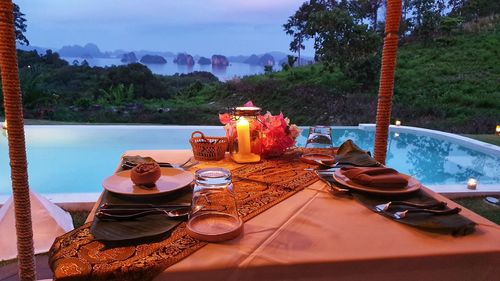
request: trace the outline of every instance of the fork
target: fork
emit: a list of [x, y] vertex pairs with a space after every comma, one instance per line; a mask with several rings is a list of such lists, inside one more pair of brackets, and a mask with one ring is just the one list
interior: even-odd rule
[[[174, 164], [167, 162], [157, 162], [160, 167], [180, 168], [186, 170], [194, 166], [199, 164], [199, 162], [192, 157], [189, 158], [189, 159], [181, 164]], [[138, 164], [137, 163], [129, 161], [124, 161], [121, 165], [123, 169], [130, 169], [136, 166]]]

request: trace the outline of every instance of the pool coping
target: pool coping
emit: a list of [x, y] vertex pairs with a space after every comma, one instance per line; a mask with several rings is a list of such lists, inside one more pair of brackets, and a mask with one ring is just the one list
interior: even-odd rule
[[[500, 157], [500, 147], [498, 146], [455, 134], [423, 128], [407, 126], [400, 126], [390, 125], [391, 132], [417, 132], [422, 135], [429, 135], [439, 139], [452, 139], [460, 145], [479, 151], [483, 153], [492, 154]], [[87, 193], [44, 193], [40, 194], [52, 202], [68, 210], [90, 210], [101, 194], [101, 192], [91, 192]], [[481, 184], [480, 182], [475, 190], [467, 189], [466, 185], [454, 184], [447, 184], [425, 185], [430, 189], [445, 196], [451, 198], [490, 195], [500, 195], [500, 184]], [[208, 125], [151, 125], [147, 124], [141, 125], [106, 125], [90, 124], [76, 125], [72, 124], [70, 125], [25, 125], [31, 127], [52, 127], [56, 126], [73, 127], [97, 127], [108, 128], [112, 127], [119, 128], [136, 129], [137, 127], [156, 128], [166, 128], [171, 129], [191, 127], [195, 129], [203, 129], [222, 128], [222, 126]], [[369, 123], [363, 123], [356, 126], [333, 126], [339, 129], [351, 129], [374, 130], [377, 125]], [[8, 198], [12, 195], [0, 195], [0, 207]], [[308, 128], [311, 126], [300, 126], [300, 128]]]

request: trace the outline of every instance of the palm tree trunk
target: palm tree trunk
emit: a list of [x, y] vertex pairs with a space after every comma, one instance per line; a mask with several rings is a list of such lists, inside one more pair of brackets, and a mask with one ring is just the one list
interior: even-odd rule
[[25, 145], [24, 128], [21, 95], [16, 53], [13, 7], [11, 0], [0, 0], [0, 67], [4, 101], [5, 116], [8, 123], [8, 141], [14, 204], [16, 225], [19, 271], [19, 276], [21, 280], [35, 280], [36, 277], [35, 268], [31, 214]]

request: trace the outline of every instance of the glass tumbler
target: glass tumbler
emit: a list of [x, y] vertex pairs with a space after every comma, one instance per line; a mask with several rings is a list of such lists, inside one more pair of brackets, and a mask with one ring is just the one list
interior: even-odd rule
[[305, 147], [308, 148], [331, 148], [333, 147], [332, 140], [332, 131], [331, 127], [327, 126], [315, 126], [309, 128], [309, 134], [306, 143]]
[[187, 230], [191, 236], [200, 240], [215, 242], [229, 240], [238, 236], [241, 232], [243, 225], [242, 221], [238, 214], [236, 200], [233, 190], [233, 186], [230, 171], [220, 168], [207, 168], [196, 171], [192, 202], [192, 208], [187, 226]]

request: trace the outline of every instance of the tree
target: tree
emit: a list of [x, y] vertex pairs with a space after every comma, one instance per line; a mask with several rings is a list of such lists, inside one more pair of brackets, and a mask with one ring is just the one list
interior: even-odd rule
[[444, 13], [446, 6], [445, 0], [412, 0], [411, 3], [414, 18], [413, 19], [414, 26], [413, 35], [425, 41], [429, 41], [437, 32], [439, 29], [441, 21], [441, 18]]
[[[295, 14], [289, 18], [287, 23], [283, 26], [288, 35], [295, 37], [290, 45], [292, 51], [297, 51], [298, 39], [310, 39], [314, 40], [314, 46], [316, 53], [316, 59], [322, 62], [326, 69], [332, 70], [338, 68], [346, 74], [357, 73], [360, 66], [365, 72], [373, 70], [376, 72], [370, 73], [364, 78], [369, 77], [371, 79], [376, 77], [380, 46], [381, 46], [381, 36], [376, 32], [374, 28], [370, 28], [365, 22], [369, 17], [373, 17], [373, 14], [362, 11], [359, 5], [353, 5], [351, 1], [343, 0], [339, 1], [327, 0], [312, 0], [303, 4]], [[377, 21], [376, 16], [372, 22]]]
[[25, 14], [23, 14], [20, 10], [19, 6], [17, 4], [13, 3], [14, 21], [15, 30], [16, 38], [17, 42], [18, 42], [22, 45], [29, 45], [29, 41], [24, 34], [27, 30], [27, 28], [26, 19], [24, 18]]
[[359, 0], [355, 1], [350, 1], [350, 9], [352, 10], [355, 17], [362, 20], [367, 19], [371, 22], [371, 29], [376, 30], [378, 27], [377, 22], [378, 24], [378, 12], [380, 7], [382, 6], [383, 2], [382, 0]]
[[298, 53], [299, 66], [301, 61], [300, 51], [305, 48], [304, 39], [309, 39], [313, 37], [313, 35], [307, 33], [308, 23], [308, 19], [315, 13], [324, 10], [326, 5], [328, 1], [320, 0], [311, 0], [311, 1], [303, 3], [299, 9], [294, 15], [289, 17], [288, 21], [283, 26], [284, 29], [287, 35], [291, 35], [293, 38], [290, 44], [290, 51]]
[[489, 16], [495, 14], [500, 13], [500, 2], [491, 0], [449, 0], [449, 7], [451, 10], [451, 14], [455, 16], [459, 16], [464, 18], [467, 20], [476, 20], [480, 17]]

